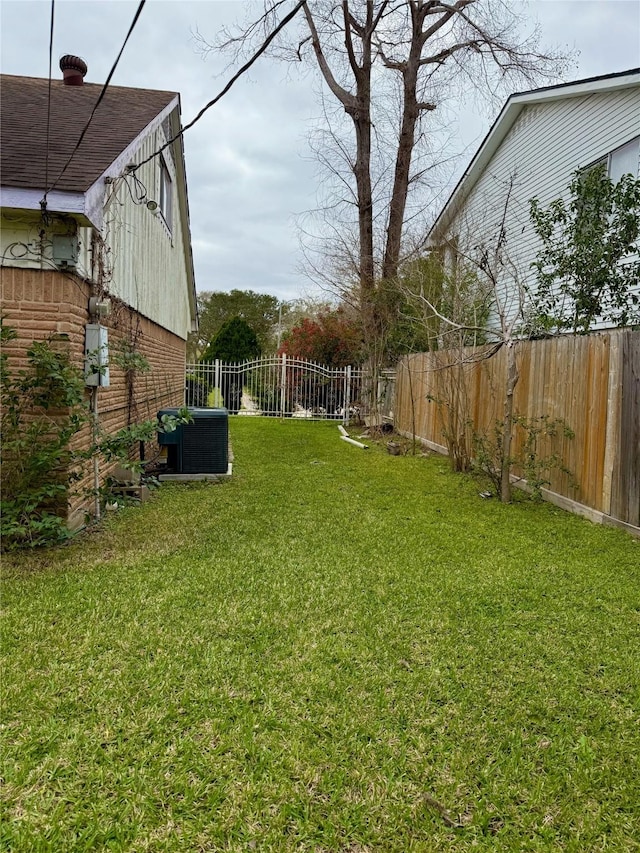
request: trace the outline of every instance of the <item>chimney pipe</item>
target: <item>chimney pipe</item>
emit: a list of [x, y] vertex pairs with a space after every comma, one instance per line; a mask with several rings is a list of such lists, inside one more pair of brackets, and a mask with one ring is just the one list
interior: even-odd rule
[[59, 66], [63, 73], [63, 81], [65, 85], [74, 86], [79, 86], [83, 85], [83, 79], [87, 72], [88, 68], [86, 62], [80, 57], [72, 55], [64, 55], [60, 60]]

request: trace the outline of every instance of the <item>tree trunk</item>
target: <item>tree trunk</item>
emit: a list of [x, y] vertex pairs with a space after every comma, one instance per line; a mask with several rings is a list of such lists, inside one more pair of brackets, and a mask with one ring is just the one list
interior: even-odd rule
[[421, 52], [423, 46], [421, 28], [421, 22], [412, 8], [412, 40], [408, 59], [402, 72], [403, 80], [403, 112], [396, 158], [393, 188], [390, 203], [382, 275], [383, 279], [393, 279], [397, 276], [400, 257], [401, 243], [409, 184], [411, 163], [415, 140], [415, 130], [420, 111], [417, 99], [417, 86]]
[[516, 356], [516, 341], [507, 341], [507, 365], [506, 390], [504, 404], [504, 410], [501, 461], [501, 479], [500, 498], [503, 503], [511, 502], [511, 484], [510, 480], [511, 466], [511, 453], [513, 418], [513, 400], [515, 387], [519, 378], [518, 374]]
[[375, 287], [375, 276], [373, 242], [373, 207], [370, 164], [371, 152], [371, 125], [368, 100], [368, 93], [363, 92], [358, 95], [358, 104], [355, 113], [351, 115], [354, 125], [356, 136], [357, 153], [354, 171], [357, 189], [359, 234], [359, 256], [360, 300], [363, 316], [367, 318], [367, 309], [371, 307], [372, 299]]
[[[359, 298], [367, 344], [375, 332], [375, 310], [373, 300], [375, 289], [375, 273], [373, 243], [373, 201], [371, 177], [371, 95], [372, 39], [382, 8], [375, 19], [373, 3], [366, 3], [366, 21], [360, 25], [352, 18], [348, 0], [343, 0], [344, 40], [348, 61], [352, 72], [355, 94], [342, 87], [336, 80], [324, 54], [313, 16], [306, 3], [303, 9], [310, 31], [314, 50], [321, 73], [334, 96], [340, 101], [353, 122], [356, 140], [356, 161], [353, 168], [356, 183], [359, 231]], [[353, 43], [353, 34], [359, 39], [360, 57], [356, 55]]]

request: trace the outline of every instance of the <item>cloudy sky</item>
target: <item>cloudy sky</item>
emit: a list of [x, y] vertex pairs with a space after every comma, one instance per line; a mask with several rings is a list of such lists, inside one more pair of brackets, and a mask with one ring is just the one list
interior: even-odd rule
[[[298, 216], [317, 205], [317, 166], [310, 157], [307, 138], [319, 112], [313, 80], [265, 58], [185, 136], [196, 281], [199, 290], [251, 289], [291, 300], [314, 291], [301, 271], [297, 226]], [[222, 28], [245, 18], [248, 3], [180, 0], [148, 0], [116, 72], [113, 84], [180, 91], [185, 124], [219, 91], [233, 71], [225, 68], [227, 61], [213, 55], [204, 60], [198, 52], [194, 32], [213, 40]], [[605, 74], [640, 66], [640, 0], [512, 0], [542, 29], [543, 43], [576, 52], [567, 80]], [[54, 76], [58, 76], [57, 59], [66, 52], [83, 56], [89, 65], [88, 82], [103, 83], [125, 36], [138, 4], [133, 0], [57, 0], [54, 41]], [[0, 0], [1, 49], [0, 64], [3, 73], [47, 77], [50, 5], [49, 0]], [[455, 126], [455, 149], [466, 153], [450, 167], [452, 182], [470, 158], [495, 117], [495, 109], [476, 110], [465, 106]]]

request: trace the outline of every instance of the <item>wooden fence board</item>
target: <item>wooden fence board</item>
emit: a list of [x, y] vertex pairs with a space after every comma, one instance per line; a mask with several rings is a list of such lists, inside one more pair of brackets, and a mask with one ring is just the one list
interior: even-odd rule
[[[561, 418], [576, 432], [573, 441], [560, 436], [541, 444], [541, 453], [558, 452], [579, 483], [579, 489], [573, 488], [568, 476], [559, 471], [551, 472], [551, 491], [632, 526], [640, 527], [640, 330], [614, 330], [585, 336], [568, 336], [546, 340], [520, 342], [517, 346], [519, 380], [515, 390], [515, 412], [527, 418], [540, 417]], [[459, 353], [430, 353], [408, 356], [398, 365], [395, 400], [396, 427], [407, 434], [413, 430], [407, 366], [410, 365], [415, 405], [416, 436], [433, 444], [445, 445], [446, 412], [441, 399], [454, 388], [458, 388], [465, 403], [461, 423], [470, 418], [476, 431], [490, 433], [496, 420], [502, 420], [506, 361], [504, 347], [490, 358], [482, 358], [482, 349], [466, 350], [463, 356], [470, 361], [456, 377], [455, 363]], [[441, 402], [429, 402], [429, 395]]]
[[616, 481], [618, 486], [612, 499], [612, 514], [615, 518], [636, 526], [640, 526], [640, 340], [632, 333], [627, 330], [622, 339], [622, 392], [621, 399], [619, 472]]
[[607, 379], [608, 386], [607, 403], [607, 423], [603, 464], [603, 510], [607, 515], [612, 513], [612, 497], [614, 493], [620, 450], [622, 366], [622, 350], [623, 332], [617, 332], [610, 335], [609, 373]]

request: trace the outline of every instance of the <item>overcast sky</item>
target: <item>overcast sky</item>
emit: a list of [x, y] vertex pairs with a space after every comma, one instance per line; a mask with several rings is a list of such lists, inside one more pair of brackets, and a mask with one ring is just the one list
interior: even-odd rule
[[[253, 289], [289, 300], [312, 292], [308, 281], [298, 270], [300, 264], [296, 217], [317, 203], [316, 165], [310, 158], [306, 138], [318, 111], [310, 78], [301, 78], [271, 60], [262, 59], [246, 77], [184, 137], [197, 290]], [[222, 87], [233, 71], [224, 72], [225, 61], [216, 56], [204, 60], [196, 50], [194, 31], [213, 39], [223, 26], [245, 17], [246, 2], [148, 0], [114, 77], [112, 84], [179, 91], [182, 99], [183, 123], [187, 123]], [[537, 0], [528, 4], [513, 1], [542, 27], [543, 43], [577, 51], [567, 81], [640, 67], [640, 0]], [[87, 82], [103, 83], [122, 43], [138, 5], [136, 0], [57, 0], [54, 39], [54, 77], [60, 76], [56, 61], [65, 53], [79, 54], [88, 62]], [[1, 49], [0, 64], [3, 73], [47, 77], [50, 3], [46, 0], [0, 0]], [[466, 108], [456, 126], [457, 150], [468, 152], [451, 175], [452, 182], [471, 157], [495, 117], [496, 111], [476, 112]]]

